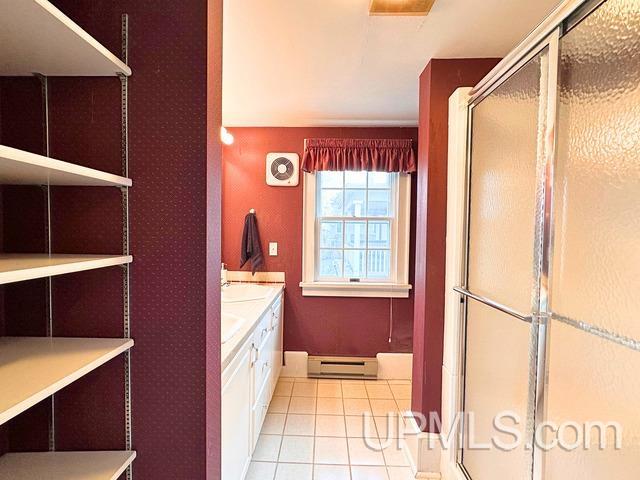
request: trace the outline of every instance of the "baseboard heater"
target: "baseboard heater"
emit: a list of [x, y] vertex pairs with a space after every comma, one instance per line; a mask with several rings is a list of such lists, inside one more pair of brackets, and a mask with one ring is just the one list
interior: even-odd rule
[[378, 362], [376, 358], [355, 357], [338, 357], [316, 356], [308, 356], [308, 377], [313, 378], [357, 379], [376, 379], [378, 370]]

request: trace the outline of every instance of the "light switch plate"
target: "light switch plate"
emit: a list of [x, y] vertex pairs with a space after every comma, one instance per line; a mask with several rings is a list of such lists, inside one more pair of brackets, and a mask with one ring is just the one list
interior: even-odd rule
[[269, 242], [269, 255], [272, 256], [278, 256], [278, 243], [276, 242]]

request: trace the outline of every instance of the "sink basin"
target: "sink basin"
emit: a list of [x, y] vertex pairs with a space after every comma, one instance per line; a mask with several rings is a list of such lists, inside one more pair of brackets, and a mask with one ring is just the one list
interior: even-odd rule
[[246, 283], [244, 284], [230, 284], [222, 288], [222, 302], [225, 303], [241, 302], [258, 300], [266, 298], [274, 291], [273, 287], [263, 285]]
[[245, 319], [237, 315], [232, 314], [223, 312], [221, 320], [221, 338], [223, 344], [230, 340], [240, 329], [244, 323]]

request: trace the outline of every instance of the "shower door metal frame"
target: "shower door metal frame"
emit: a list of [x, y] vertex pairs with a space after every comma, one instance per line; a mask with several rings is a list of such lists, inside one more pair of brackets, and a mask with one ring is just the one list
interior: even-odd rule
[[[556, 114], [559, 27], [533, 46], [506, 70], [500, 70], [500, 75], [492, 82], [486, 83], [483, 89], [472, 91], [468, 108], [466, 161], [464, 246], [461, 278], [465, 280], [463, 285], [453, 289], [461, 295], [462, 307], [460, 311], [462, 327], [461, 368], [459, 390], [460, 407], [462, 412], [465, 404], [466, 356], [466, 331], [468, 298], [507, 314], [514, 319], [531, 324], [532, 332], [536, 331], [538, 335], [532, 335], [530, 348], [538, 352], [534, 365], [530, 365], [529, 395], [525, 439], [527, 445], [534, 445], [533, 435], [544, 414], [544, 373], [546, 366], [546, 322], [548, 302], [548, 271], [550, 263], [547, 257], [551, 240], [551, 204], [553, 181], [552, 176], [555, 153], [555, 136]], [[540, 92], [541, 100], [547, 102], [543, 152], [544, 175], [542, 179], [535, 178], [536, 186], [541, 182], [544, 193], [541, 204], [536, 200], [536, 214], [532, 221], [536, 222], [536, 233], [534, 240], [542, 242], [541, 249], [534, 249], [534, 259], [533, 272], [535, 276], [532, 285], [536, 291], [535, 300], [531, 313], [519, 312], [505, 305], [470, 291], [468, 284], [471, 208], [471, 189], [473, 110], [479, 103], [516, 74], [526, 65], [547, 50], [546, 99], [541, 88]], [[472, 479], [463, 464], [462, 445], [456, 445], [458, 467], [468, 479]], [[537, 463], [535, 457], [542, 457], [532, 451], [532, 457], [529, 464], [533, 478]], [[538, 225], [539, 212], [545, 212], [541, 216], [544, 220], [543, 225]], [[541, 70], [546, 66], [541, 63]], [[541, 79], [545, 77], [541, 71]], [[542, 255], [535, 254], [542, 251]]]
[[[536, 383], [530, 386], [528, 410], [533, 415], [528, 422], [526, 436], [531, 448], [531, 480], [544, 480], [544, 453], [534, 442], [534, 435], [545, 418], [546, 413], [548, 361], [548, 323], [551, 317], [549, 280], [551, 276], [554, 237], [553, 223], [554, 170], [556, 159], [560, 48], [560, 38], [607, 0], [567, 0], [560, 5], [472, 90], [468, 105], [465, 193], [465, 220], [463, 257], [461, 277], [465, 284], [453, 289], [461, 295], [460, 321], [462, 325], [460, 344], [460, 381], [458, 387], [458, 404], [464, 408], [467, 303], [470, 298], [524, 321], [530, 321], [537, 334], [532, 336], [532, 347], [536, 353], [534, 365], [530, 365], [530, 371]], [[534, 265], [536, 296], [537, 301], [530, 315], [518, 312], [506, 306], [475, 294], [468, 289], [470, 204], [473, 108], [516, 73], [528, 62], [548, 48], [547, 85], [546, 92], [540, 91], [540, 98], [546, 102], [546, 121], [544, 135], [542, 158], [542, 178], [536, 178], [537, 188], [541, 188], [543, 193], [536, 200], [536, 242], [541, 242], [540, 248], [534, 251]], [[455, 442], [458, 469], [468, 478], [473, 480], [462, 463], [462, 442]]]

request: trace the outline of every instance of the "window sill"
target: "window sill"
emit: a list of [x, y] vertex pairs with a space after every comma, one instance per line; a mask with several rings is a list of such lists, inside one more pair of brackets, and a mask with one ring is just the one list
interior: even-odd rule
[[408, 284], [370, 283], [351, 283], [313, 282], [301, 282], [302, 294], [304, 296], [348, 297], [408, 298], [412, 286]]

